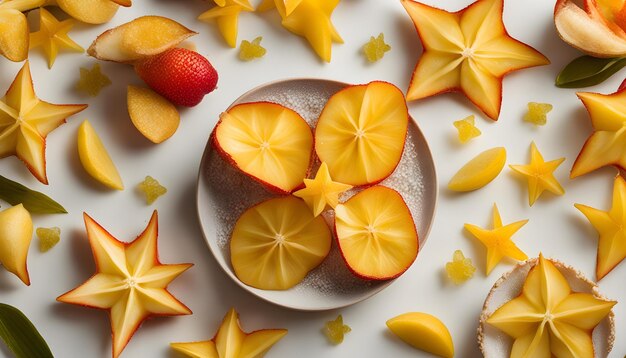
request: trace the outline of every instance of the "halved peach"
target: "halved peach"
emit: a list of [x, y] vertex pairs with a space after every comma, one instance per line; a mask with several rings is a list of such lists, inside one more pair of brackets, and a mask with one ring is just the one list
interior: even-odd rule
[[365, 85], [350, 86], [338, 92], [329, 99], [319, 118], [315, 132], [315, 149], [321, 161], [327, 163], [332, 179], [354, 186], [372, 184], [382, 181], [394, 171], [401, 158], [408, 126], [408, 111], [403, 93], [391, 83], [376, 81]]
[[120, 6], [111, 0], [55, 0], [57, 5], [64, 11], [72, 17], [82, 22], [93, 24], [101, 24], [110, 21], [117, 11]]
[[161, 143], [173, 135], [176, 131], [180, 122], [180, 116], [175, 106], [170, 102], [151, 89], [129, 85], [127, 95], [127, 105], [129, 115], [133, 124], [141, 134], [154, 143]]
[[313, 140], [313, 135], [310, 127], [300, 115], [294, 111], [278, 104], [266, 102], [238, 104], [222, 114], [213, 132], [213, 142], [220, 153], [229, 161], [243, 172], [272, 190], [279, 193], [289, 193], [301, 186], [310, 168]]
[[301, 199], [291, 196], [267, 200], [246, 210], [237, 221], [233, 230], [230, 243], [231, 261], [236, 275], [243, 283], [256, 288], [271, 290], [285, 290], [299, 283], [310, 271], [321, 263], [330, 251], [332, 235], [323, 217], [314, 217], [307, 205]]
[[410, 210], [399, 193], [392, 189], [382, 186], [373, 186], [357, 194], [343, 204], [339, 204], [335, 209], [335, 230], [339, 249], [349, 269], [356, 275], [362, 278], [374, 280], [385, 280], [397, 277], [407, 270], [417, 257], [419, 246], [418, 236]]

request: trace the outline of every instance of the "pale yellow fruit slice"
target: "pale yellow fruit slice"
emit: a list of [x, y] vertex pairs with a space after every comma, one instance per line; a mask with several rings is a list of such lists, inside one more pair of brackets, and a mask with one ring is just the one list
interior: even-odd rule
[[23, 13], [14, 9], [2, 9], [0, 12], [0, 55], [4, 56], [11, 61], [18, 62], [25, 60], [28, 56], [29, 42], [29, 30], [27, 20]]
[[376, 280], [384, 280], [397, 277], [407, 270], [417, 257], [419, 246], [418, 237], [412, 216], [401, 195], [394, 190], [381, 186], [375, 186], [367, 189], [354, 196], [343, 204], [339, 204], [335, 209], [335, 230], [340, 251], [350, 270], [356, 275], [362, 278]]
[[15, 206], [0, 212], [0, 263], [5, 269], [14, 274], [27, 285], [30, 285], [30, 281], [27, 266], [27, 259], [28, 251], [33, 234], [33, 226], [31, 217], [28, 211], [24, 208], [22, 204]]
[[342, 183], [357, 186], [380, 182], [393, 172], [401, 158], [408, 126], [408, 112], [403, 93], [394, 85], [384, 82], [372, 82], [366, 85], [351, 86], [338, 92], [330, 98], [320, 116], [315, 130], [315, 149], [321, 161], [327, 163], [332, 178]]
[[331, 233], [323, 217], [314, 217], [307, 205], [301, 200], [292, 196], [271, 199], [246, 210], [236, 222], [230, 241], [231, 261], [236, 275], [243, 283], [256, 288], [271, 290], [287, 290], [302, 281], [309, 271], [318, 266], [329, 253], [331, 245]]
[[86, 119], [79, 128], [78, 135], [78, 151], [81, 163], [86, 171], [95, 179], [109, 188], [120, 190], [124, 189], [122, 180], [117, 170], [106, 149], [94, 129]]
[[129, 85], [127, 95], [127, 103], [129, 115], [134, 126], [138, 129], [141, 134], [154, 143], [161, 143], [173, 135], [176, 131], [180, 122], [180, 118], [179, 113], [173, 104], [149, 88], [145, 88]]
[[476, 190], [485, 186], [498, 176], [505, 164], [506, 160], [506, 150], [502, 147], [497, 147], [485, 151], [476, 156], [467, 163], [453, 176], [448, 184], [448, 189], [453, 191], [464, 192]]
[[410, 345], [416, 348], [441, 357], [453, 358], [454, 354], [454, 348], [452, 339], [449, 331], [445, 325], [437, 318], [427, 313], [415, 312], [409, 312], [390, 319], [386, 323], [389, 329], [401, 339]]
[[117, 11], [120, 6], [111, 0], [56, 0], [57, 5], [64, 11], [72, 17], [80, 21], [91, 24], [101, 24], [110, 21]]

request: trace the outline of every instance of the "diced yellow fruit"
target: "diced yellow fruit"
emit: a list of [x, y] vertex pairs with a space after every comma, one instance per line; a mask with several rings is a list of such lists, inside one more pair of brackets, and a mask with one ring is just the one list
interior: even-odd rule
[[456, 121], [453, 123], [456, 128], [458, 132], [458, 136], [461, 143], [465, 143], [471, 139], [481, 135], [481, 131], [475, 127], [475, 115], [471, 115], [463, 119]]
[[299, 283], [309, 271], [318, 266], [329, 253], [331, 245], [331, 233], [323, 217], [314, 217], [305, 203], [296, 197], [290, 196], [268, 200], [246, 210], [237, 221], [233, 230], [230, 243], [231, 261], [236, 275], [244, 283], [253, 287], [270, 290], [283, 290], [288, 289]]
[[29, 29], [26, 16], [22, 12], [15, 9], [0, 9], [0, 55], [4, 56], [11, 61], [18, 62], [24, 61], [28, 56], [29, 42]]
[[240, 104], [223, 113], [214, 131], [214, 140], [218, 148], [236, 167], [268, 187], [272, 190], [284, 193], [289, 193], [301, 185], [308, 172], [310, 166], [313, 143], [313, 135], [310, 127], [299, 114], [292, 110], [277, 104], [264, 102]]
[[553, 109], [552, 105], [547, 103], [543, 103], [529, 102], [528, 105], [528, 112], [524, 116], [524, 120], [534, 124], [544, 126], [547, 122], [547, 113]]
[[348, 87], [338, 92], [329, 99], [324, 108], [317, 123], [315, 133], [315, 148], [320, 160], [327, 163], [332, 178], [342, 183], [357, 186], [380, 182], [391, 174], [400, 161], [404, 146], [408, 125], [409, 116], [404, 96], [400, 90], [392, 84], [384, 82], [372, 82], [366, 85], [357, 85]]
[[176, 131], [180, 122], [180, 116], [178, 111], [172, 103], [151, 89], [129, 85], [127, 95], [127, 104], [129, 115], [134, 126], [138, 129], [141, 134], [154, 143], [160, 143], [171, 137]]
[[14, 274], [27, 285], [30, 285], [30, 281], [27, 268], [27, 257], [33, 233], [33, 226], [31, 217], [28, 211], [24, 208], [22, 204], [17, 205], [0, 212], [0, 263], [5, 269]]
[[119, 5], [110, 0], [56, 0], [56, 4], [64, 11], [72, 17], [82, 22], [93, 24], [100, 24], [108, 22], [116, 13], [119, 7]]
[[114, 164], [100, 139], [94, 129], [86, 119], [79, 128], [77, 140], [78, 142], [78, 151], [81, 163], [86, 171], [95, 179], [109, 188], [120, 190], [124, 189], [122, 180]]
[[497, 177], [504, 167], [506, 160], [506, 150], [502, 147], [497, 147], [485, 151], [476, 156], [467, 163], [453, 176], [448, 184], [448, 189], [453, 191], [464, 192], [476, 190], [483, 187], [488, 184]]
[[418, 349], [441, 357], [452, 358], [454, 355], [454, 345], [449, 331], [445, 325], [437, 318], [427, 313], [415, 312], [410, 312], [398, 316], [391, 319], [386, 322], [388, 328], [401, 339], [410, 345]]
[[339, 204], [335, 209], [335, 230], [340, 251], [350, 270], [359, 277], [375, 280], [384, 280], [397, 277], [407, 270], [417, 257], [419, 246], [418, 236], [412, 216], [401, 195], [394, 190], [381, 186], [375, 186], [364, 190], [351, 198], [343, 204]]
[[158, 198], [166, 193], [167, 189], [163, 186], [155, 179], [150, 176], [146, 176], [144, 181], [138, 185], [138, 189], [145, 195], [147, 204], [151, 204]]
[[39, 239], [39, 250], [42, 252], [47, 252], [57, 244], [60, 240], [60, 236], [61, 232], [60, 228], [56, 227], [50, 228], [37, 228], [36, 231], [37, 236]]
[[384, 42], [384, 35], [385, 34], [381, 33], [376, 37], [371, 36], [369, 42], [363, 46], [363, 51], [365, 55], [367, 60], [371, 63], [376, 62], [383, 58], [386, 52], [391, 51], [391, 46]]
[[91, 69], [80, 67], [80, 78], [76, 85], [76, 89], [85, 93], [92, 97], [96, 97], [104, 87], [111, 85], [111, 81], [108, 76], [107, 76], [101, 72], [101, 68], [99, 63], [95, 63]]
[[243, 40], [240, 46], [239, 58], [244, 61], [249, 61], [254, 59], [263, 57], [266, 53], [266, 49], [260, 45], [262, 39], [260, 36], [256, 38], [251, 42], [247, 41], [248, 40]]
[[476, 270], [472, 263], [471, 259], [465, 257], [461, 250], [456, 250], [453, 255], [453, 261], [446, 263], [445, 269], [448, 277], [456, 284], [462, 283], [473, 277]]
[[331, 321], [327, 321], [324, 327], [323, 331], [326, 336], [331, 343], [335, 344], [339, 344], [343, 342], [346, 333], [351, 332], [351, 327], [343, 323], [342, 315], [338, 315], [336, 319]]

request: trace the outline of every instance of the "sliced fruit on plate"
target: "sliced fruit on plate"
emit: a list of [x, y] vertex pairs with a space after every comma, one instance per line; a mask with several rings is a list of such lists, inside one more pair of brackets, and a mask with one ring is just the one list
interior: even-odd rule
[[124, 188], [121, 177], [98, 135], [95, 130], [86, 119], [79, 128], [77, 139], [79, 157], [82, 164], [87, 173], [99, 182], [110, 188], [118, 190], [123, 190]]
[[154, 143], [161, 143], [173, 135], [176, 131], [180, 122], [180, 118], [179, 113], [173, 104], [155, 92], [150, 89], [129, 85], [127, 95], [127, 100], [128, 112], [133, 124], [141, 134]]
[[331, 246], [331, 232], [322, 216], [314, 217], [307, 205], [301, 199], [291, 196], [267, 200], [246, 210], [237, 221], [232, 232], [230, 244], [231, 262], [236, 275], [243, 283], [256, 288], [270, 290], [287, 290], [303, 280], [307, 273], [319, 265], [329, 253]]
[[106, 31], [97, 37], [96, 39], [87, 50], [88, 54], [98, 59], [117, 62], [132, 62], [162, 53], [169, 49], [173, 48], [189, 37], [198, 34], [175, 21], [165, 17], [157, 16], [144, 16]]
[[311, 129], [301, 116], [293, 110], [274, 103], [260, 102], [241, 104], [233, 107], [221, 115], [220, 119], [213, 132], [213, 141], [218, 150], [222, 154], [239, 169], [271, 190], [281, 193], [288, 193], [301, 186], [310, 168], [313, 140], [313, 135]]
[[324, 161], [319, 168], [314, 179], [304, 179], [304, 181], [306, 188], [294, 192], [294, 196], [302, 198], [309, 207], [315, 216], [319, 215], [328, 208], [335, 208], [339, 202], [339, 196], [344, 192], [352, 188], [352, 186], [345, 184], [333, 181], [329, 174], [328, 167]]
[[356, 275], [364, 279], [379, 280], [385, 280], [397, 277], [407, 270], [417, 257], [419, 246], [418, 236], [412, 216], [409, 209], [400, 194], [392, 189], [381, 186], [375, 186], [364, 190], [354, 196], [343, 204], [339, 204], [335, 209], [335, 228], [339, 249], [349, 269]]
[[357, 186], [378, 183], [390, 175], [398, 164], [401, 158], [407, 133], [409, 116], [404, 96], [398, 88], [389, 83], [376, 81], [365, 85], [350, 86], [336, 93], [329, 99], [320, 116], [315, 131], [315, 148], [320, 160], [327, 163], [332, 178], [342, 183]]
[[82, 22], [93, 24], [101, 24], [110, 21], [116, 13], [119, 7], [118, 4], [110, 0], [55, 0], [55, 3], [64, 11], [72, 17]]
[[461, 168], [458, 171], [450, 180], [448, 184], [448, 189], [459, 192], [464, 192], [476, 190], [485, 186], [495, 179], [501, 173], [506, 161], [506, 150], [502, 147], [496, 147], [482, 152], [472, 159]]
[[28, 251], [33, 234], [33, 225], [30, 213], [20, 204], [0, 212], [0, 263], [5, 269], [14, 274], [27, 285], [30, 285], [30, 281], [27, 266], [27, 259]]
[[454, 345], [449, 331], [445, 325], [436, 317], [426, 313], [418, 312], [409, 312], [390, 319], [386, 322], [388, 328], [403, 341], [417, 349], [442, 357], [452, 358], [454, 355]]

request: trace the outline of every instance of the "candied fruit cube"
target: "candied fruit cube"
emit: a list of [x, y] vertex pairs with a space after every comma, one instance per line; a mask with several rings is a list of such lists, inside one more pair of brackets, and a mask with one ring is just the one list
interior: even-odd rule
[[481, 135], [481, 131], [475, 126], [475, 115], [471, 115], [463, 119], [456, 121], [453, 123], [456, 128], [458, 132], [458, 136], [461, 143], [465, 143], [471, 139]]
[[39, 250], [42, 252], [47, 252], [57, 244], [60, 240], [60, 236], [61, 232], [60, 228], [56, 227], [46, 228], [40, 228], [42, 227], [36, 229], [36, 234], [39, 240]]
[[476, 269], [472, 264], [471, 259], [465, 257], [461, 250], [456, 250], [453, 255], [453, 261], [446, 263], [446, 267], [445, 267], [448, 277], [457, 285], [462, 283], [474, 276]]
[[163, 195], [167, 192], [167, 189], [163, 186], [155, 179], [150, 176], [146, 176], [144, 181], [139, 184], [138, 187], [139, 191], [143, 192], [145, 196], [147, 204], [151, 204], [159, 197]]
[[380, 33], [377, 37], [371, 36], [369, 41], [363, 47], [363, 51], [368, 61], [372, 63], [377, 61], [383, 58], [386, 52], [391, 51], [391, 46], [384, 41], [384, 34]]
[[343, 323], [342, 315], [338, 315], [336, 319], [331, 321], [327, 321], [324, 328], [324, 333], [331, 343], [335, 344], [339, 344], [343, 342], [345, 334], [351, 331], [351, 328]]
[[266, 49], [260, 45], [263, 37], [260, 36], [256, 38], [251, 42], [244, 40], [242, 41], [240, 47], [239, 58], [244, 61], [250, 61], [254, 59], [263, 57], [266, 53]]
[[101, 72], [100, 64], [97, 63], [90, 69], [80, 67], [80, 78], [76, 85], [76, 89], [85, 93], [92, 97], [96, 97], [104, 87], [111, 85], [111, 80], [106, 75]]
[[547, 122], [547, 113], [551, 111], [554, 107], [550, 104], [546, 103], [528, 102], [528, 112], [525, 114], [524, 119], [526, 121], [532, 123], [536, 125], [545, 125]]

